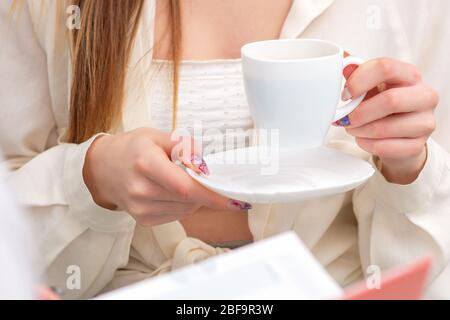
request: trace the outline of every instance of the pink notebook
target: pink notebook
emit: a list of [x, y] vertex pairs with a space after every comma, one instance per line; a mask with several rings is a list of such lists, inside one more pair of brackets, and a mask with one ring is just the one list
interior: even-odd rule
[[381, 284], [380, 289], [368, 289], [364, 282], [349, 288], [342, 300], [417, 300], [423, 298], [424, 290], [426, 283], [428, 273], [431, 266], [431, 258], [425, 258], [415, 263], [403, 268], [397, 269], [382, 275]]

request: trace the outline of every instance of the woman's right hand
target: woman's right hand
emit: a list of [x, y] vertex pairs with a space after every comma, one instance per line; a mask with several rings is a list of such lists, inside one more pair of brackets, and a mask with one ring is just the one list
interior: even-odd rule
[[[173, 141], [170, 134], [149, 128], [142, 128], [130, 132], [113, 135], [100, 136], [91, 145], [87, 153], [83, 170], [84, 181], [97, 204], [107, 209], [127, 211], [139, 224], [152, 226], [182, 219], [194, 213], [203, 206], [218, 210], [246, 211], [252, 207], [248, 204], [226, 198], [211, 191], [202, 186], [193, 179], [181, 168], [171, 161], [170, 156], [174, 147], [181, 145], [180, 140]], [[206, 164], [202, 162], [195, 165], [205, 171]], [[193, 141], [189, 139], [192, 146]]]

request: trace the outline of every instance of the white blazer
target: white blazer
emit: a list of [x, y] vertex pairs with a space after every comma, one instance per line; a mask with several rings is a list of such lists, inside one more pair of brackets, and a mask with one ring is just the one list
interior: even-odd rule
[[[180, 224], [176, 222], [152, 228], [139, 227], [127, 213], [104, 210], [94, 203], [83, 181], [82, 170], [85, 154], [93, 139], [79, 145], [59, 142], [67, 127], [70, 70], [67, 46], [63, 37], [64, 20], [56, 27], [54, 12], [55, 0], [44, 0], [44, 12], [39, 6], [40, 1], [28, 0], [19, 20], [7, 25], [6, 17], [11, 0], [2, 0], [0, 4], [0, 144], [6, 156], [6, 163], [10, 169], [9, 180], [21, 202], [29, 208], [42, 263], [39, 267], [47, 276], [49, 284], [65, 290], [63, 298], [88, 298], [106, 290], [178, 268], [218, 253], [220, 249], [214, 248], [198, 240], [188, 238]], [[407, 186], [389, 184], [379, 172], [365, 185], [352, 192], [290, 205], [256, 206], [249, 214], [249, 222], [255, 241], [286, 230], [294, 230], [333, 277], [344, 287], [361, 277], [369, 265], [378, 265], [384, 270], [410, 262], [426, 254], [431, 254], [435, 261], [428, 291], [429, 298], [450, 298], [450, 176], [450, 156], [442, 147], [450, 148], [450, 90], [449, 53], [450, 2], [446, 0], [427, 1], [423, 0], [295, 0], [280, 36], [286, 38], [302, 37], [327, 39], [340, 44], [349, 52], [365, 58], [391, 56], [418, 64], [428, 82], [441, 93], [441, 107], [438, 113], [438, 129], [434, 141], [430, 139], [428, 161], [417, 181]], [[145, 90], [144, 71], [151, 62], [151, 54], [142, 59], [153, 44], [154, 0], [147, 0], [131, 61], [127, 84], [130, 89]], [[122, 131], [151, 124], [144, 106], [149, 103], [132, 92], [126, 99]], [[327, 141], [336, 147], [369, 160], [370, 156], [361, 151], [343, 129], [333, 128]], [[74, 265], [81, 267], [81, 289], [70, 290], [66, 288], [67, 272]], [[59, 46], [55, 51], [55, 38]]]

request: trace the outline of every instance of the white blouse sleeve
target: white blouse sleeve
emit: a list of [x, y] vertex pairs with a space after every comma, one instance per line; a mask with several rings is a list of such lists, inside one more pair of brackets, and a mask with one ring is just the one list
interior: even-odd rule
[[[80, 145], [59, 143], [49, 88], [46, 53], [38, 40], [32, 21], [29, 8], [25, 5], [19, 14], [19, 18], [9, 22], [7, 18], [11, 1], [0, 1], [0, 33], [2, 38], [0, 48], [0, 146], [6, 158], [6, 165], [10, 170], [7, 178], [20, 203], [29, 209], [33, 226], [36, 231], [34, 238], [39, 249], [42, 271], [46, 272], [49, 284], [62, 289], [65, 298], [89, 297], [99, 291], [109, 282], [118, 266], [125, 265], [128, 259], [134, 221], [125, 213], [108, 211], [96, 205], [83, 181], [82, 170], [86, 151], [95, 137]], [[77, 283], [69, 289], [66, 284], [73, 267], [80, 271], [81, 279], [79, 289]]]
[[[431, 139], [428, 144], [428, 157], [426, 165], [417, 180], [409, 185], [400, 185], [388, 183], [379, 170], [369, 182], [354, 193], [353, 201], [354, 209], [358, 222], [360, 242], [360, 254], [364, 272], [370, 264], [377, 266], [384, 270], [391, 269], [414, 261], [425, 256], [430, 256], [434, 259], [433, 268], [430, 278], [430, 282], [448, 283], [450, 279], [448, 270], [450, 254], [450, 154]], [[450, 294], [448, 287], [445, 294]]]

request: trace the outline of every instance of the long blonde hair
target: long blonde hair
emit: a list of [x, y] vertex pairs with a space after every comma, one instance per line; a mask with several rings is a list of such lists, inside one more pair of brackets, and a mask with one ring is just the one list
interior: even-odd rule
[[[76, 143], [82, 143], [97, 133], [110, 131], [118, 125], [122, 116], [125, 92], [125, 83], [127, 67], [143, 10], [145, 0], [56, 0], [59, 7], [63, 5], [76, 5], [80, 8], [81, 16], [81, 28], [73, 30], [69, 33], [72, 69], [69, 124], [66, 136], [67, 142]], [[176, 122], [179, 64], [181, 57], [181, 28], [180, 5], [178, 0], [170, 0], [170, 15], [171, 55], [173, 70], [173, 128], [175, 128]], [[12, 9], [19, 7], [20, 0], [15, 0]]]

